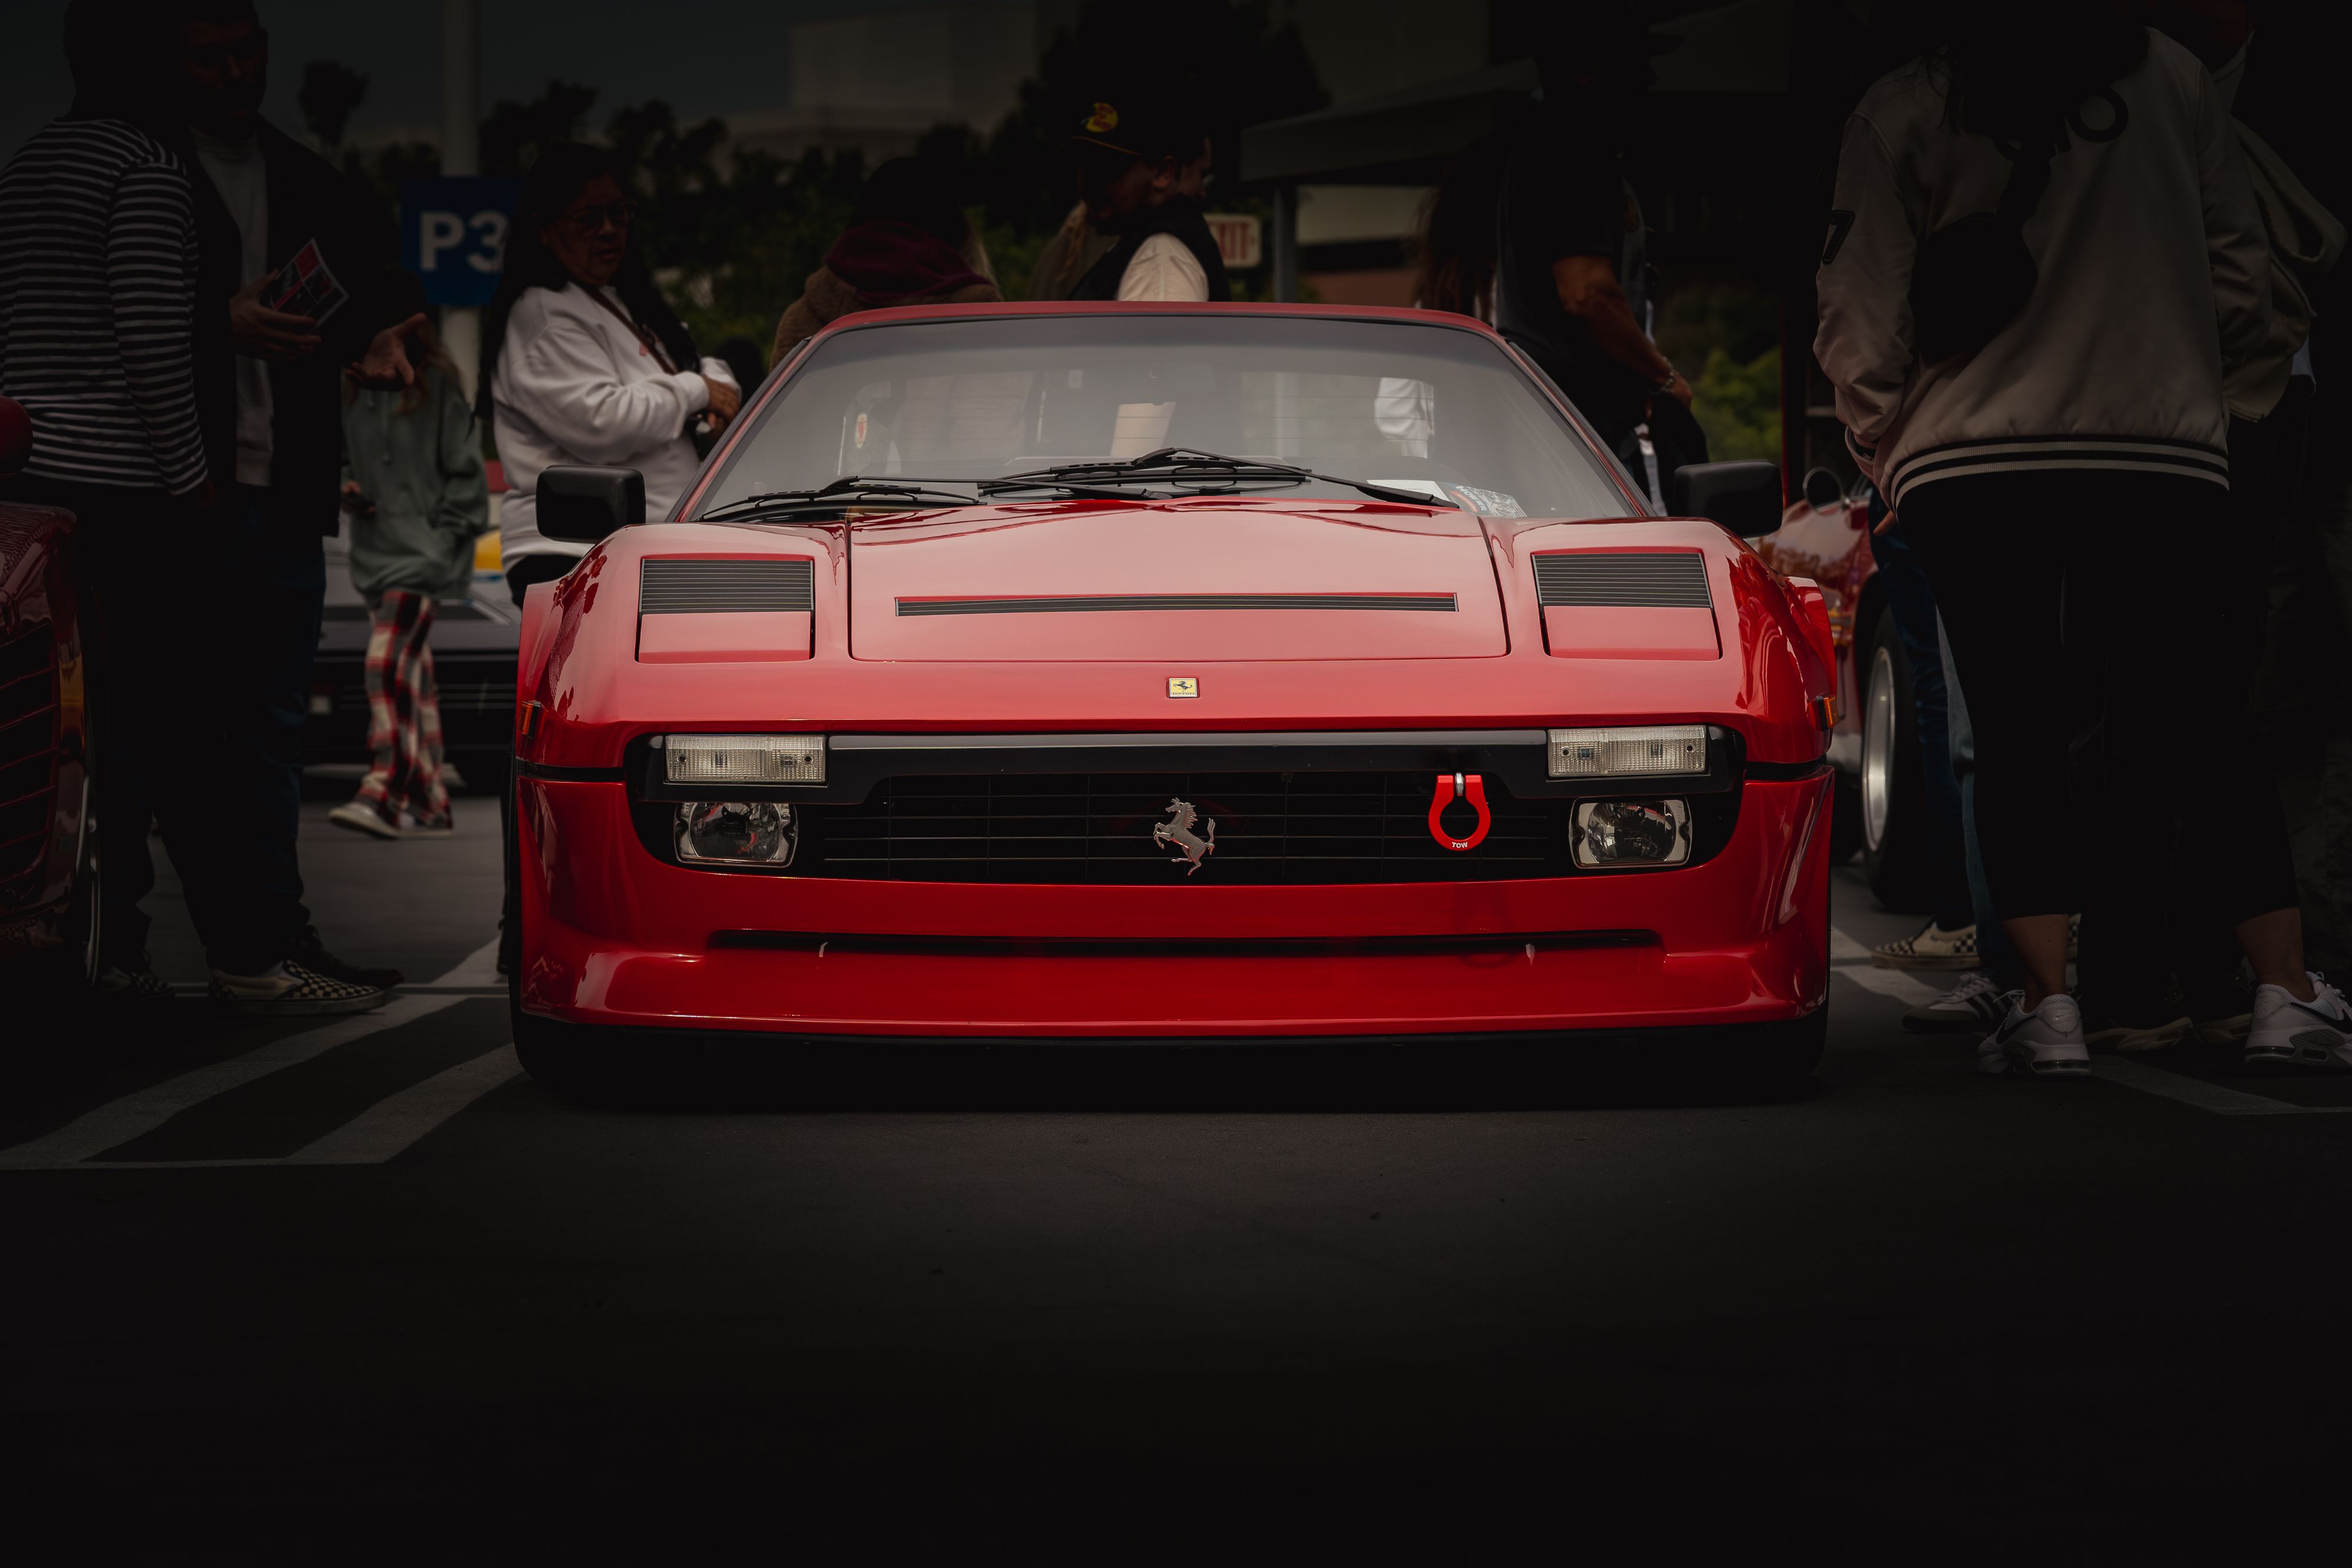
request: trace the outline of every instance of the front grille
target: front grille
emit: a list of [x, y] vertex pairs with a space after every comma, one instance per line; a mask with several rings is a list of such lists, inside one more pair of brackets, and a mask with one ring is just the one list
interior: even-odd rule
[[1711, 606], [1705, 558], [1693, 550], [1539, 553], [1533, 558], [1540, 605], [1547, 607], [1672, 607], [1706, 608]]
[[896, 601], [898, 615], [904, 617], [970, 614], [1252, 610], [1455, 612], [1459, 605], [1454, 593], [1258, 593], [1227, 592], [1117, 595], [901, 598]]
[[[1166, 885], [1181, 883], [1211, 885], [1490, 880], [1571, 874], [1572, 801], [1514, 800], [1489, 781], [1492, 832], [1475, 852], [1439, 849], [1425, 824], [1436, 776], [1416, 773], [1088, 775], [897, 779], [883, 781], [863, 804], [801, 807], [802, 837], [793, 870], [803, 874], [890, 880]], [[1198, 872], [1188, 875], [1181, 851], [1155, 842], [1152, 828], [1170, 820], [1177, 799], [1196, 807], [1202, 834], [1213, 821], [1215, 848]], [[1454, 808], [1454, 820], [1470, 821], [1467, 805]]]
[[0, 877], [13, 876], [35, 862], [40, 854], [50, 824], [58, 708], [53, 632], [45, 622], [0, 644]]
[[641, 567], [640, 612], [644, 613], [813, 612], [813, 562], [804, 559], [704, 559], [656, 558], [644, 560]]

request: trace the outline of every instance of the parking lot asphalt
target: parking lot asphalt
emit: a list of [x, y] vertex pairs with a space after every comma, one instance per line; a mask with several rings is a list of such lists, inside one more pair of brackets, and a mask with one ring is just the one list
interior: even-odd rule
[[336, 832], [308, 805], [304, 860], [321, 930], [347, 957], [407, 967], [413, 987], [380, 1013], [304, 1024], [225, 1021], [194, 994], [202, 962], [167, 885], [156, 901], [158, 971], [192, 989], [154, 1015], [11, 1034], [0, 1113], [2, 1465], [19, 1524], [94, 1562], [763, 1556], [878, 1561], [1002, 1542], [1057, 1562], [1493, 1561], [1507, 1550], [1895, 1562], [2323, 1560], [2338, 1554], [2347, 1354], [2342, 1204], [2352, 1152], [2352, 1077], [2248, 1077], [2193, 1050], [2100, 1062], [2087, 1083], [2018, 1083], [1976, 1077], [1966, 1041], [1905, 1035], [1899, 1017], [1927, 983], [1867, 964], [1866, 948], [1916, 924], [1874, 909], [1854, 869], [1837, 873], [1831, 1054], [1806, 1090], [1760, 1100], [1673, 1071], [1544, 1053], [984, 1051], [781, 1066], [646, 1107], [586, 1107], [519, 1075], [491, 965], [498, 827], [488, 801], [461, 799], [456, 839], [390, 845]]

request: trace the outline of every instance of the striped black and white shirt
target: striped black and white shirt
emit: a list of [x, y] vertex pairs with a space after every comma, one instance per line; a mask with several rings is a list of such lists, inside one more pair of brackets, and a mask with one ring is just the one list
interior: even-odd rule
[[35, 437], [26, 474], [57, 481], [192, 492], [206, 480], [192, 359], [196, 265], [194, 204], [186, 171], [163, 146], [122, 120], [56, 120], [34, 135], [0, 173], [0, 391], [24, 405]]

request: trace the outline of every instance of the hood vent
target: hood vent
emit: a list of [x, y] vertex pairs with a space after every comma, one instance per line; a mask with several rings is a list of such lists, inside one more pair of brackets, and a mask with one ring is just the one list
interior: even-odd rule
[[1544, 553], [1533, 557], [1540, 606], [1545, 608], [1570, 607], [1710, 608], [1711, 604], [1705, 558], [1696, 551], [1653, 551]]
[[642, 614], [793, 612], [813, 613], [813, 565], [805, 559], [714, 559], [655, 558], [641, 562], [640, 611]]
[[1459, 606], [1454, 593], [1168, 593], [1161, 594], [963, 598], [899, 598], [895, 601], [898, 616], [1106, 612], [1265, 610], [1294, 611], [1385, 611], [1455, 612]]

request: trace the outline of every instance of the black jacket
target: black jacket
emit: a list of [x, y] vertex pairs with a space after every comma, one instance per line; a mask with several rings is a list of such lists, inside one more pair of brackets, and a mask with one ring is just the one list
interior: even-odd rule
[[[365, 191], [314, 153], [265, 122], [257, 128], [267, 179], [268, 265], [280, 268], [311, 240], [351, 298], [320, 327], [322, 346], [299, 361], [271, 364], [273, 474], [267, 510], [273, 532], [288, 537], [332, 536], [337, 528], [341, 466], [342, 367], [363, 355], [374, 335], [395, 319], [387, 284], [396, 242]], [[235, 221], [197, 157], [193, 139], [184, 138], [175, 149], [193, 173], [199, 251], [195, 359], [198, 409], [209, 469], [224, 490], [235, 473], [236, 386], [228, 312], [229, 299], [253, 279], [242, 276], [242, 244]]]
[[1138, 214], [1136, 225], [1080, 278], [1068, 298], [1076, 300], [1116, 300], [1123, 276], [1144, 241], [1157, 234], [1171, 234], [1188, 247], [1206, 273], [1211, 300], [1228, 301], [1232, 297], [1228, 277], [1221, 254], [1197, 204], [1188, 196], [1175, 195], [1158, 207]]

